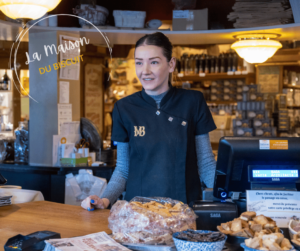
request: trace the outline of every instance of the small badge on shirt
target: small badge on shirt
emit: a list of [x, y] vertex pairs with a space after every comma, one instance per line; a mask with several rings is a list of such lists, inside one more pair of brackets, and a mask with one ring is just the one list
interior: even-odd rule
[[183, 126], [185, 126], [187, 124], [184, 120], [181, 124]]
[[157, 111], [156, 114], [159, 115], [160, 115], [160, 111]]
[[143, 126], [138, 126], [140, 127], [134, 126], [134, 137], [141, 136], [139, 137], [143, 137], [145, 134], [145, 127]]
[[171, 122], [173, 121], [173, 118], [171, 117], [170, 116], [168, 120]]

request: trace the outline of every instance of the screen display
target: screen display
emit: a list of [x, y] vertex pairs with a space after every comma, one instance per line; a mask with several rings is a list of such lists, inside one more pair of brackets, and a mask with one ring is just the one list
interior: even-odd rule
[[253, 174], [253, 178], [276, 178], [274, 177], [281, 178], [298, 178], [298, 170], [252, 170]]

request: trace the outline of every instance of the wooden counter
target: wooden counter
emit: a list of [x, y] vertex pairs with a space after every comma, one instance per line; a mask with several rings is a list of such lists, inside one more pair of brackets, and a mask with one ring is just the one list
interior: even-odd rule
[[39, 231], [47, 230], [60, 233], [62, 238], [72, 237], [85, 235], [102, 231], [106, 231], [109, 235], [111, 231], [108, 227], [108, 222], [109, 210], [97, 210], [90, 212], [85, 210], [78, 206], [74, 206], [44, 201], [39, 201], [37, 202], [33, 202], [1, 207], [0, 208], [0, 251], [4, 250], [4, 245], [9, 238], [18, 234], [27, 235], [34, 232]]

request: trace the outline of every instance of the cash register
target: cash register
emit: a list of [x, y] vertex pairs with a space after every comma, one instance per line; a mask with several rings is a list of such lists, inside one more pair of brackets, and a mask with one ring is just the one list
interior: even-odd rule
[[202, 229], [215, 230], [216, 226], [229, 221], [239, 216], [242, 212], [246, 211], [246, 190], [275, 190], [300, 191], [300, 138], [270, 138], [248, 137], [222, 137], [219, 142], [218, 156], [213, 189], [206, 189], [203, 193], [203, 201], [196, 201], [191, 205], [193, 209], [198, 216], [197, 225], [197, 229]]

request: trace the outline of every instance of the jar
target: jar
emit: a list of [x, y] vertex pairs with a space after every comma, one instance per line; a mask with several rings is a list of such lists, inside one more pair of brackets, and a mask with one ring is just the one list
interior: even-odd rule
[[28, 163], [29, 155], [29, 138], [28, 125], [27, 121], [21, 121], [23, 122], [19, 122], [19, 126], [15, 131], [15, 137], [16, 137], [14, 145], [14, 155], [15, 163], [26, 164]]

